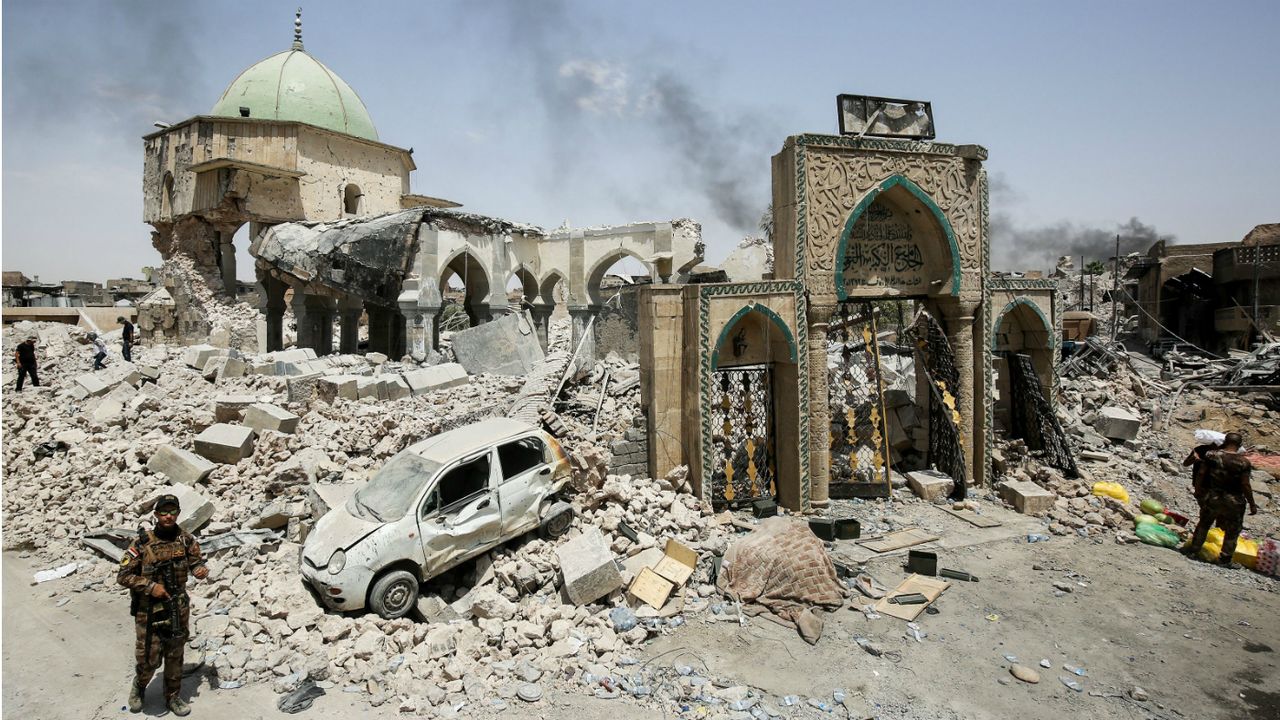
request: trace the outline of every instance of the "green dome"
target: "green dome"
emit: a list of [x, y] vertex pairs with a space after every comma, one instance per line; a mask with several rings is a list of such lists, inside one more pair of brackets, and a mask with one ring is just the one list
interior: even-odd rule
[[245, 69], [228, 87], [211, 111], [213, 116], [242, 117], [241, 107], [249, 107], [249, 117], [302, 122], [377, 142], [378, 135], [367, 109], [352, 88], [328, 68], [301, 49], [298, 42], [294, 49], [275, 54]]

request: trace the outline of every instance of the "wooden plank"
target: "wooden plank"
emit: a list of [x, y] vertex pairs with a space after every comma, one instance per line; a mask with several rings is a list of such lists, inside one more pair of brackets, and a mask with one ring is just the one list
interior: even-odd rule
[[982, 516], [970, 510], [958, 511], [950, 508], [939, 506], [939, 509], [951, 515], [966, 521], [975, 526], [981, 528], [999, 527], [1002, 523]]
[[[875, 610], [879, 613], [907, 621], [913, 621], [946, 590], [950, 587], [950, 583], [944, 581], [912, 574], [896, 588], [875, 604]], [[927, 598], [927, 602], [915, 605], [900, 605], [889, 602], [889, 598], [918, 592]]]
[[856, 544], [878, 553], [888, 552], [913, 546], [936, 540], [939, 538], [920, 528], [908, 528], [899, 531], [895, 531], [879, 537], [856, 541]]

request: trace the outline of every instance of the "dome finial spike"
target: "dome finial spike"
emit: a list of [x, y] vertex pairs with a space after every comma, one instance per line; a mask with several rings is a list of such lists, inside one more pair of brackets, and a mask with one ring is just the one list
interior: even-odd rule
[[295, 13], [294, 32], [294, 39], [292, 45], [292, 50], [303, 51], [302, 32], [302, 22], [301, 17], [302, 13], [302, 9], [299, 5]]

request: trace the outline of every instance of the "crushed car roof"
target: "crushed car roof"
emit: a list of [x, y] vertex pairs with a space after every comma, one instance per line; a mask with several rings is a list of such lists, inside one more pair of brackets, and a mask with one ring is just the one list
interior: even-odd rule
[[519, 435], [523, 435], [538, 430], [534, 425], [509, 418], [492, 418], [448, 431], [428, 438], [410, 447], [410, 451], [423, 457], [443, 464], [455, 458], [465, 456]]

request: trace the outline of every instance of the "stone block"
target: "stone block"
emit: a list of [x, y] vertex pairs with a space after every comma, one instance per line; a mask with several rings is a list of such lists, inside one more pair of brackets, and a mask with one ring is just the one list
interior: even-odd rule
[[1108, 405], [1100, 410], [1094, 424], [1094, 429], [1103, 436], [1112, 440], [1126, 441], [1135, 439], [1141, 426], [1141, 418], [1128, 410]]
[[1030, 515], [1040, 515], [1052, 509], [1055, 499], [1055, 495], [1032, 482], [1011, 480], [1000, 483], [997, 487], [1000, 497], [1011, 505], [1020, 513]]
[[532, 323], [527, 313], [512, 313], [493, 321], [455, 333], [452, 337], [452, 347], [455, 358], [470, 374], [490, 373], [499, 375], [522, 376], [532, 371], [545, 357]]
[[467, 372], [461, 364], [455, 363], [442, 364], [407, 372], [403, 376], [411, 392], [415, 396], [439, 390], [466, 384], [471, 382]]
[[125, 423], [125, 406], [123, 402], [115, 398], [108, 396], [103, 399], [94, 410], [91, 417], [95, 423], [102, 425], [119, 425], [123, 426]]
[[272, 361], [285, 363], [302, 362], [315, 358], [316, 356], [314, 349], [308, 348], [277, 351], [271, 354], [270, 358]]
[[207, 478], [215, 466], [212, 462], [191, 452], [169, 445], [163, 445], [147, 461], [147, 468], [150, 472], [163, 474], [169, 482], [176, 484], [193, 485]]
[[250, 526], [254, 529], [278, 529], [287, 526], [290, 518], [284, 503], [273, 502], [261, 511], [258, 516]]
[[316, 386], [321, 376], [317, 373], [290, 377], [286, 380], [287, 402], [292, 403], [308, 403], [316, 396]]
[[298, 416], [275, 405], [264, 403], [259, 403], [250, 406], [245, 412], [243, 421], [244, 425], [258, 431], [272, 430], [289, 434], [294, 433], [299, 421]]
[[89, 396], [99, 396], [107, 394], [111, 390], [111, 386], [95, 375], [91, 374], [85, 374], [76, 377], [75, 382], [78, 387], [82, 389]]
[[253, 430], [247, 427], [220, 423], [209, 427], [196, 436], [194, 443], [196, 453], [216, 463], [234, 464], [251, 455], [253, 448]]
[[382, 396], [389, 400], [398, 400], [410, 396], [411, 392], [409, 387], [404, 378], [398, 375], [381, 377], [381, 392]]
[[220, 354], [226, 354], [226, 350], [207, 344], [189, 346], [184, 353], [184, 363], [190, 367], [203, 371], [210, 359]]
[[257, 402], [257, 397], [250, 395], [225, 395], [216, 397], [213, 403], [215, 420], [220, 423], [229, 423], [241, 421], [247, 408]]
[[946, 497], [954, 488], [954, 480], [947, 475], [931, 470], [922, 470], [907, 473], [908, 484], [913, 492], [919, 497], [927, 501], [932, 501]]
[[147, 383], [145, 382], [157, 383], [160, 376], [160, 371], [158, 368], [147, 366], [138, 366], [138, 370], [140, 377], [140, 382]]
[[219, 355], [211, 358], [203, 369], [203, 374], [206, 379], [219, 380], [217, 379], [244, 377], [247, 367], [243, 358]]
[[385, 364], [388, 360], [388, 356], [379, 352], [370, 352], [365, 355], [365, 359], [370, 363], [377, 365]]
[[608, 543], [597, 528], [588, 528], [583, 534], [561, 545], [556, 551], [564, 583], [565, 594], [575, 604], [584, 605], [607, 595], [622, 586], [622, 578]]
[[366, 378], [362, 377], [357, 380], [356, 388], [358, 399], [378, 399], [381, 397], [380, 390], [381, 382], [375, 378]]
[[184, 485], [170, 485], [158, 490], [137, 507], [139, 514], [151, 513], [159, 496], [166, 494], [172, 494], [178, 498], [180, 506], [178, 521], [179, 526], [183, 529], [193, 533], [208, 522], [212, 517], [216, 509], [212, 502], [196, 491]]
[[316, 384], [316, 394], [319, 399], [331, 404], [339, 398], [350, 400], [358, 400], [357, 383], [358, 377], [351, 375], [338, 375], [319, 378]]
[[312, 517], [318, 519], [334, 508], [343, 506], [358, 487], [356, 483], [319, 483], [313, 482], [308, 485], [307, 494], [307, 499], [312, 511]]

